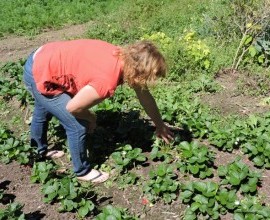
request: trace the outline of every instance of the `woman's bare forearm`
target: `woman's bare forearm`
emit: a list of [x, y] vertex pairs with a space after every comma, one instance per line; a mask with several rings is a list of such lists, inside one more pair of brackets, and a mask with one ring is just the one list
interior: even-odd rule
[[161, 116], [155, 100], [149, 91], [150, 90], [143, 90], [137, 89], [139, 90], [135, 90], [137, 95], [140, 102], [147, 114], [149, 116], [156, 126], [156, 127], [160, 127], [164, 125], [164, 123]]

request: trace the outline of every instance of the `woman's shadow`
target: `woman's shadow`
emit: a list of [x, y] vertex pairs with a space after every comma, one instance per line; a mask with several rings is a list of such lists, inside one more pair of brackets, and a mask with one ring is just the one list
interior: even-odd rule
[[[89, 138], [88, 147], [90, 158], [91, 163], [99, 164], [103, 164], [108, 157], [120, 147], [118, 146], [130, 145], [134, 148], [141, 148], [143, 152], [149, 152], [151, 151], [154, 140], [155, 127], [151, 121], [140, 116], [140, 111], [133, 110], [128, 112], [110, 111], [100, 111], [96, 112], [97, 116], [97, 127], [95, 131]], [[192, 135], [188, 129], [183, 129], [171, 128], [172, 132], [176, 135], [182, 140], [190, 141], [192, 139]]]

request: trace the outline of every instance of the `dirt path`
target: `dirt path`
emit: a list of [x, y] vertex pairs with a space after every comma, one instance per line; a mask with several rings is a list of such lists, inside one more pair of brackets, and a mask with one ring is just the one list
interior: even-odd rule
[[36, 48], [47, 42], [60, 40], [71, 39], [85, 36], [88, 28], [91, 23], [92, 22], [88, 22], [88, 23], [66, 27], [60, 30], [50, 30], [36, 36], [30, 39], [29, 37], [21, 37], [11, 36], [4, 39], [0, 40], [0, 63], [11, 61], [17, 61], [22, 58], [24, 58], [32, 51]]

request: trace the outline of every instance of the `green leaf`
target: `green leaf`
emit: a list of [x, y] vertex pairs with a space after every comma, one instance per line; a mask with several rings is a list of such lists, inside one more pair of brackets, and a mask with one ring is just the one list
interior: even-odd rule
[[190, 144], [186, 141], [182, 141], [184, 142], [181, 142], [179, 146], [184, 150], [190, 151], [191, 149]]
[[209, 177], [213, 174], [213, 169], [212, 168], [208, 168], [206, 171], [206, 176]]
[[157, 152], [158, 154], [159, 148], [155, 146], [152, 148], [152, 150], [150, 154], [150, 159], [152, 160], [156, 158], [157, 156]]
[[193, 184], [194, 188], [200, 192], [202, 192], [206, 191], [207, 188], [206, 183], [202, 182], [194, 182]]
[[210, 61], [208, 60], [206, 60], [203, 62], [204, 64], [205, 69], [209, 69], [210, 65]]
[[118, 219], [121, 219], [121, 212], [116, 208], [115, 208], [111, 205], [107, 205], [104, 210], [104, 213], [110, 215], [114, 216]]
[[226, 166], [219, 166], [218, 169], [218, 175], [222, 177], [222, 176], [226, 176], [226, 175], [228, 172], [228, 167]]
[[[124, 146], [123, 149], [125, 151], [131, 151], [132, 150], [132, 146], [128, 144]], [[137, 149], [139, 149], [138, 147]], [[135, 149], [136, 149], [136, 148], [135, 147]]]
[[78, 212], [79, 216], [84, 217], [89, 213], [89, 209], [88, 206], [83, 206], [79, 208]]
[[241, 180], [239, 177], [238, 173], [234, 172], [233, 171], [229, 177], [229, 182], [234, 186], [238, 186], [240, 184]]
[[194, 212], [201, 206], [201, 204], [197, 202], [193, 202], [191, 205], [190, 209]]
[[269, 219], [270, 213], [270, 208], [268, 207], [262, 207], [262, 209], [260, 210], [258, 210], [258, 214], [262, 215], [264, 217], [268, 217]]
[[199, 176], [201, 179], [205, 179], [207, 177], [207, 173], [202, 171], [201, 171]]
[[200, 203], [201, 204], [208, 204], [208, 199], [204, 196], [199, 194], [197, 195], [193, 198], [194, 200], [195, 201]]
[[199, 209], [202, 213], [206, 213], [208, 208], [207, 205], [208, 204], [204, 204], [200, 206]]
[[125, 166], [129, 164], [130, 160], [129, 158], [125, 158], [123, 161], [123, 164], [121, 165]]
[[188, 208], [185, 213], [183, 220], [193, 220], [197, 219], [197, 217], [195, 213], [189, 208]]
[[62, 201], [61, 202], [64, 207], [63, 206], [63, 211], [68, 211], [69, 212], [73, 210], [75, 205], [75, 208], [77, 204], [73, 204], [75, 203], [71, 200], [66, 199]]
[[188, 168], [192, 174], [197, 174], [199, 172], [199, 168], [198, 165], [188, 165]]
[[262, 64], [264, 63], [265, 59], [265, 58], [264, 54], [260, 55], [258, 58], [258, 62]]
[[255, 145], [248, 143], [245, 145], [245, 149], [246, 148], [251, 152], [252, 152], [253, 155], [257, 155], [258, 153], [258, 151]]
[[218, 211], [214, 211], [211, 217], [213, 218], [211, 219], [219, 219], [220, 217], [220, 215]]
[[146, 157], [143, 155], [141, 155], [137, 157], [136, 160], [142, 162], [146, 161]]
[[115, 153], [111, 153], [113, 154], [111, 155], [116, 164], [121, 165], [123, 165], [123, 160], [121, 155], [120, 152], [113, 152]]
[[118, 218], [117, 218], [113, 215], [108, 215], [105, 220], [118, 220]]
[[250, 188], [248, 184], [242, 184], [241, 186], [241, 190], [245, 193], [249, 192], [250, 190]]
[[247, 35], [245, 40], [244, 43], [246, 45], [250, 44], [252, 42], [253, 38], [252, 36]]
[[46, 163], [44, 162], [37, 162], [39, 163], [35, 162], [33, 168], [34, 170], [44, 172], [46, 169]]
[[58, 188], [58, 186], [59, 185], [56, 184], [52, 185], [50, 187], [50, 185], [45, 188], [44, 193], [45, 194], [49, 194], [57, 192]]
[[260, 167], [264, 165], [265, 160], [263, 156], [257, 156], [253, 158], [253, 162], [256, 163], [254, 164]]
[[165, 165], [163, 164], [161, 164], [158, 168], [156, 172], [158, 176], [162, 177], [165, 176], [166, 172], [166, 170], [167, 170]]
[[234, 220], [245, 220], [245, 218], [243, 214], [241, 213], [235, 213], [234, 216]]
[[206, 185], [206, 191], [203, 191], [203, 195], [207, 197], [213, 197], [215, 196], [218, 189], [218, 184], [213, 182], [207, 182]]
[[181, 192], [180, 197], [182, 199], [190, 198], [190, 196], [194, 193], [188, 190], [184, 190], [186, 191]]

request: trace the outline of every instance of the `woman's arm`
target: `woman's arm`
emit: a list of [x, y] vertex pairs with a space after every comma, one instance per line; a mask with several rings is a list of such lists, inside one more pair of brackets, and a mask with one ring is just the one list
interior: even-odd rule
[[95, 128], [96, 120], [96, 116], [90, 111], [88, 109], [97, 104], [103, 100], [92, 86], [88, 85], [84, 87], [83, 87], [67, 104], [66, 108], [74, 117], [85, 120], [90, 122], [90, 130], [92, 130]]
[[145, 110], [147, 114], [152, 120], [154, 123], [156, 127], [156, 132], [157, 136], [161, 138], [167, 143], [169, 143], [172, 139], [173, 141], [173, 134], [170, 130], [164, 123], [162, 119], [155, 100], [151, 94], [148, 89], [142, 89], [139, 87], [135, 87], [134, 89], [139, 100], [141, 104]]

